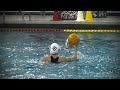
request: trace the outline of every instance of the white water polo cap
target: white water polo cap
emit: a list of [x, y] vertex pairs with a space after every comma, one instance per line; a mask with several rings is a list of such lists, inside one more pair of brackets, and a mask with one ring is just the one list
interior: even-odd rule
[[56, 43], [52, 43], [50, 47], [50, 53], [51, 55], [56, 54], [60, 51], [61, 51], [61, 47]]

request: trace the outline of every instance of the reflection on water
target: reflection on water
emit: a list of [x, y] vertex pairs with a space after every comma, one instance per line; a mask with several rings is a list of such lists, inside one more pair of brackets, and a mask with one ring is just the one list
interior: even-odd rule
[[[48, 48], [51, 43], [56, 42], [61, 45], [62, 48], [65, 48], [65, 43], [66, 39], [70, 33], [56, 33], [50, 32], [52, 33], [36, 32], [32, 33], [34, 32], [29, 33], [25, 32], [4, 32], [0, 33], [0, 78], [9, 78], [30, 79], [30, 78], [37, 79], [50, 78], [55, 79], [72, 79], [101, 78], [120, 78], [120, 47], [119, 49], [120, 44], [119, 33], [77, 33], [80, 37], [81, 40], [80, 45], [78, 49], [78, 59], [74, 61], [70, 62], [62, 63], [58, 64], [54, 64], [48, 63], [50, 64], [37, 63], [37, 60], [41, 58], [44, 54], [49, 54], [49, 50]], [[60, 55], [61, 56], [69, 56], [73, 53], [73, 49], [67, 50], [63, 49]]]

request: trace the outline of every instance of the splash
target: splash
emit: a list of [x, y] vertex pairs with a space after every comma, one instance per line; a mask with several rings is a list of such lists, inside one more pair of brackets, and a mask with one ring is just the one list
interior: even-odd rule
[[76, 59], [85, 59], [84, 53], [83, 55], [79, 50], [77, 53], [78, 58]]

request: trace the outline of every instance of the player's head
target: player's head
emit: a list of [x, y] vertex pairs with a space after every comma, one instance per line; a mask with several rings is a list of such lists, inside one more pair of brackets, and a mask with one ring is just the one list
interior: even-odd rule
[[53, 55], [57, 54], [61, 51], [61, 47], [56, 43], [52, 43], [50, 46], [50, 54]]

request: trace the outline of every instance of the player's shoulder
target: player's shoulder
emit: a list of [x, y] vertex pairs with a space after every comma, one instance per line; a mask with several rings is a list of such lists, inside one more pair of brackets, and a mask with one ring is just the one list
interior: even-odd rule
[[44, 59], [48, 61], [48, 59], [49, 61], [51, 56], [49, 55], [44, 55]]

